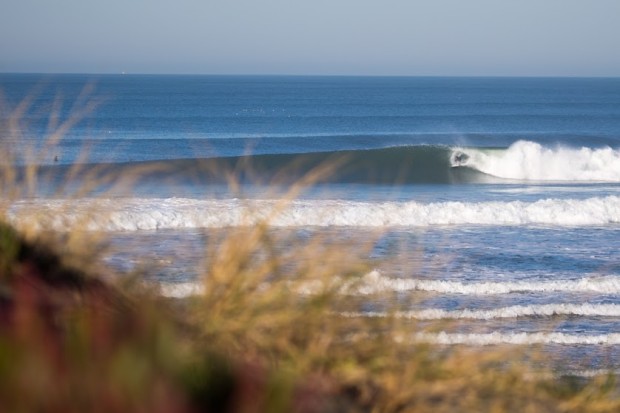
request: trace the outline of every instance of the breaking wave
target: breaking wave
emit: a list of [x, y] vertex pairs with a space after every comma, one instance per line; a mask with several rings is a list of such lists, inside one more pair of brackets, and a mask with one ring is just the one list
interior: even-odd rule
[[554, 344], [567, 345], [620, 345], [620, 334], [616, 333], [595, 335], [577, 335], [562, 333], [545, 333], [541, 332], [533, 333], [527, 333], [523, 332], [515, 333], [504, 333], [496, 332], [483, 334], [475, 333], [466, 334], [441, 332], [439, 333], [422, 333], [414, 335], [414, 340], [422, 342], [428, 342], [436, 344], [449, 345], [463, 344], [476, 346], [499, 345], [503, 344], [522, 345]]
[[545, 147], [537, 143], [528, 141], [517, 141], [506, 149], [490, 149], [468, 148], [455, 149], [451, 155], [451, 166], [456, 167], [466, 167], [494, 177], [523, 181], [560, 181], [583, 182], [620, 182], [620, 151], [607, 147], [595, 149], [589, 148]]
[[[574, 316], [605, 317], [620, 317], [620, 305], [614, 304], [595, 304], [586, 303], [582, 304], [555, 304], [533, 305], [519, 305], [507, 307], [491, 309], [468, 309], [456, 310], [434, 309], [425, 309], [416, 311], [398, 312], [394, 315], [400, 318], [423, 320], [461, 319], [482, 320], [531, 317]], [[372, 312], [365, 312], [363, 313], [344, 313], [348, 316], [381, 317], [386, 317], [388, 313]]]
[[[317, 167], [332, 166], [329, 174], [319, 179], [317, 183], [400, 184], [451, 184], [537, 181], [584, 182], [620, 182], [620, 151], [610, 147], [594, 148], [577, 148], [544, 146], [536, 142], [521, 140], [506, 148], [458, 147], [453, 146], [420, 144], [368, 149], [352, 149], [318, 152], [261, 154], [204, 158], [190, 158], [89, 165], [103, 175], [121, 176], [137, 171], [151, 171], [140, 176], [143, 181], [153, 180], [173, 184], [186, 182], [199, 183], [226, 182], [231, 177], [240, 182], [250, 182], [287, 183], [296, 182], [312, 173]], [[42, 165], [40, 172], [45, 177], [52, 177], [61, 184], [71, 177], [71, 165]]]
[[[363, 276], [359, 282], [347, 284], [342, 288], [342, 293], [350, 295], [368, 295], [393, 292], [419, 291], [433, 293], [478, 296], [488, 296], [518, 293], [577, 293], [620, 294], [620, 276], [591, 276], [572, 280], [538, 281], [486, 282], [471, 282], [467, 283], [456, 281], [394, 278], [381, 275], [376, 269]], [[451, 318], [501, 318], [525, 316], [574, 315], [591, 315], [620, 316], [620, 305], [586, 304], [579, 305], [559, 304], [552, 304], [533, 307], [512, 306], [490, 312], [465, 310], [452, 312], [432, 309], [433, 313], [416, 312], [403, 316], [413, 318], [420, 317]], [[164, 296], [181, 297], [203, 293], [203, 284], [198, 282], [189, 282], [185, 283], [161, 283], [161, 291]], [[310, 294], [317, 290], [311, 284], [299, 292], [306, 294]]]
[[532, 202], [515, 201], [507, 202], [445, 202], [423, 203], [413, 201], [405, 202], [364, 202], [337, 200], [297, 200], [284, 204], [280, 201], [227, 199], [223, 200], [204, 200], [181, 198], [155, 199], [132, 198], [22, 201], [15, 203], [9, 212], [9, 219], [16, 225], [28, 223], [44, 229], [67, 230], [78, 225], [89, 230], [120, 231], [196, 228], [218, 228], [250, 225], [260, 222], [267, 222], [274, 227], [421, 227], [455, 225], [513, 225], [588, 226], [620, 223], [620, 196], [608, 196], [583, 199], [549, 199]]
[[384, 276], [376, 269], [364, 276], [360, 285], [350, 290], [352, 294], [367, 295], [386, 292], [424, 291], [445, 294], [481, 295], [493, 295], [518, 293], [591, 293], [620, 294], [620, 277], [608, 276], [594, 276], [571, 280], [545, 281], [482, 282], [465, 283], [457, 281], [410, 279], [395, 278]]

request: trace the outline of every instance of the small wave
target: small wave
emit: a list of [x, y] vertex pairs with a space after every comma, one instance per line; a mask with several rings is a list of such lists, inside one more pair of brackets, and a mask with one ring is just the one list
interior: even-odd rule
[[453, 333], [439, 332], [441, 333], [419, 333], [414, 336], [414, 341], [446, 345], [456, 345], [461, 344], [475, 346], [502, 345], [502, 344], [521, 345], [555, 344], [564, 345], [620, 345], [620, 334], [616, 333], [596, 335], [576, 335], [561, 333], [504, 333], [496, 332], [484, 334], [473, 333], [469, 334]]
[[[620, 317], [620, 305], [612, 304], [586, 304], [553, 304], [520, 306], [522, 305], [491, 309], [466, 309], [460, 310], [426, 309], [415, 311], [397, 312], [393, 315], [400, 318], [423, 320], [465, 319], [480, 320], [502, 319], [511, 318], [566, 316], [618, 317]], [[385, 317], [389, 314], [378, 312], [365, 312], [363, 313], [345, 313], [346, 316], [377, 317]]]
[[465, 283], [456, 281], [409, 279], [392, 278], [384, 276], [375, 270], [365, 275], [360, 285], [350, 288], [349, 293], [361, 295], [368, 295], [386, 292], [420, 291], [447, 294], [478, 295], [495, 295], [517, 293], [554, 293], [558, 292], [567, 293], [595, 293], [620, 294], [620, 277], [609, 276], [589, 277], [573, 280], [549, 281], [480, 282]]
[[36, 225], [41, 229], [66, 230], [79, 225], [84, 229], [110, 231], [125, 231], [194, 228], [219, 228], [252, 225], [258, 222], [267, 222], [274, 227], [305, 227], [309, 226], [328, 227], [421, 227], [455, 225], [531, 225], [580, 226], [603, 225], [620, 222], [620, 196], [607, 196], [580, 200], [570, 199], [550, 199], [533, 202], [438, 202], [434, 203], [404, 202], [359, 202], [339, 200], [295, 200], [283, 206], [282, 202], [273, 200], [204, 200], [180, 198], [158, 199], [144, 199], [140, 198], [24, 201], [14, 204], [9, 213], [10, 220], [16, 225], [25, 224]]
[[[363, 276], [360, 283], [346, 283], [341, 289], [341, 294], [352, 295], [368, 295], [389, 292], [421, 291], [435, 293], [478, 296], [501, 295], [516, 293], [581, 293], [620, 294], [620, 278], [612, 276], [587, 277], [575, 280], [532, 282], [482, 282], [464, 283], [453, 281], [402, 279], [386, 277], [381, 275], [375, 270]], [[450, 318], [471, 318], [475, 319], [565, 315], [600, 316], [620, 316], [620, 305], [612, 304], [550, 304], [533, 306], [514, 306], [492, 310], [460, 310], [456, 311], [434, 310], [425, 310], [421, 312], [401, 313], [401, 317], [429, 319]], [[201, 294], [203, 290], [203, 283], [193, 282], [185, 283], [164, 283], [160, 285], [162, 295], [170, 297], [182, 297]], [[310, 283], [300, 286], [299, 293], [304, 294], [311, 294], [321, 289]], [[366, 313], [362, 315], [371, 315], [382, 316], [378, 313]]]
[[553, 148], [543, 146], [538, 143], [522, 140], [514, 143], [508, 148], [504, 150], [487, 150], [475, 148], [459, 148], [454, 150], [451, 156], [451, 166], [456, 167], [467, 167], [495, 177], [514, 180], [539, 181], [603, 182], [620, 182], [620, 150], [615, 150], [609, 147], [595, 149], [583, 147], [578, 149], [558, 146]]

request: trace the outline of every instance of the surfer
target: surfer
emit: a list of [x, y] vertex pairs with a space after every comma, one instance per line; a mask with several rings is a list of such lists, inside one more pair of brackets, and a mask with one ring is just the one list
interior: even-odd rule
[[462, 152], [455, 152], [452, 157], [452, 162], [451, 162], [453, 167], [464, 166], [468, 160], [469, 159], [468, 155]]

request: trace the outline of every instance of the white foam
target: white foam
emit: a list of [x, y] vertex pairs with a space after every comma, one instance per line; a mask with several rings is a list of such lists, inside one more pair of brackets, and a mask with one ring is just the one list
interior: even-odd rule
[[456, 281], [415, 279], [392, 278], [383, 275], [378, 271], [374, 270], [364, 276], [360, 283], [349, 288], [348, 293], [360, 295], [367, 295], [385, 292], [425, 291], [446, 294], [481, 295], [494, 295], [516, 293], [529, 293], [533, 292], [550, 293], [562, 292], [615, 294], [620, 294], [620, 277], [610, 276], [593, 276], [572, 280], [544, 281], [481, 282], [472, 282], [468, 283]]
[[563, 377], [572, 376], [586, 378], [594, 378], [602, 376], [616, 375], [620, 375], [620, 369], [598, 369], [594, 370], [572, 370], [562, 371], [555, 375], [550, 378], [557, 377]]
[[[422, 291], [436, 293], [480, 296], [519, 293], [581, 293], [620, 294], [620, 277], [608, 276], [595, 276], [572, 280], [533, 282], [524, 281], [516, 282], [480, 282], [464, 283], [451, 281], [387, 278], [374, 269], [358, 282], [346, 283], [340, 287], [340, 293], [347, 295], [369, 295], [388, 292]], [[451, 318], [474, 318], [481, 319], [535, 316], [568, 315], [620, 317], [620, 305], [612, 304], [551, 304], [534, 306], [516, 306], [493, 310], [463, 310], [459, 311], [427, 310], [421, 312], [401, 313], [403, 317], [428, 319]], [[187, 282], [185, 283], [160, 283], [160, 289], [163, 296], [180, 298], [203, 293], [203, 283]], [[303, 295], [311, 295], [322, 289], [323, 284], [308, 282], [297, 286], [296, 291]], [[369, 316], [380, 316], [379, 313], [363, 313]], [[334, 277], [334, 286], [339, 284], [339, 277]]]
[[35, 225], [43, 229], [66, 230], [76, 225], [93, 230], [116, 231], [193, 228], [216, 228], [249, 225], [264, 221], [275, 227], [333, 226], [370, 227], [424, 227], [442, 225], [531, 225], [576, 226], [601, 225], [620, 223], [620, 196], [608, 196], [583, 199], [549, 199], [532, 202], [448, 202], [422, 203], [413, 201], [405, 202], [359, 202], [339, 200], [294, 200], [282, 208], [281, 202], [274, 200], [205, 200], [181, 198], [157, 199], [143, 199], [139, 198], [23, 201], [14, 204], [9, 212], [9, 218], [15, 225], [24, 224]]
[[487, 174], [501, 178], [520, 180], [549, 181], [573, 181], [620, 182], [620, 150], [616, 150], [609, 147], [594, 149], [590, 148], [544, 147], [538, 143], [527, 141], [517, 141], [506, 150], [485, 150], [470, 148], [461, 148], [455, 149], [455, 153], [464, 153], [469, 157], [465, 160], [453, 160], [453, 166], [468, 166]]
[[[620, 317], [620, 305], [612, 304], [595, 304], [586, 303], [582, 304], [555, 304], [516, 306], [482, 310], [476, 309], [450, 310], [438, 309], [425, 309], [416, 311], [396, 312], [394, 316], [402, 318], [425, 320], [462, 319], [485, 320], [528, 317], [549, 317], [558, 315], [585, 316], [612, 317]], [[363, 313], [344, 313], [345, 316], [372, 317], [385, 317], [389, 314], [380, 312], [365, 312]]]
[[419, 333], [414, 336], [414, 341], [446, 345], [455, 345], [460, 344], [474, 346], [482, 346], [508, 344], [517, 345], [555, 344], [564, 345], [620, 345], [620, 334], [616, 333], [595, 335], [577, 335], [562, 333], [527, 333], [523, 332], [511, 333], [504, 333], [496, 332], [484, 334], [475, 333], [467, 334], [439, 332], [441, 333]]
[[184, 298], [197, 295], [200, 295], [204, 293], [204, 288], [202, 283], [184, 282], [186, 283], [161, 283], [159, 286], [161, 296], [172, 298]]

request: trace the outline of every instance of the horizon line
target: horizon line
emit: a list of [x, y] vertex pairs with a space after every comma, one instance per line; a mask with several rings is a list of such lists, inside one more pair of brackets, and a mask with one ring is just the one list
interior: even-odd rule
[[347, 77], [351, 78], [355, 77], [362, 78], [570, 78], [593, 79], [611, 79], [620, 78], [620, 75], [542, 75], [530, 74], [526, 75], [478, 74], [455, 74], [451, 75], [443, 74], [347, 74], [337, 73], [331, 74], [327, 73], [317, 74], [310, 73], [306, 74], [290, 73], [229, 73], [183, 72], [128, 72], [124, 71], [114, 72], [108, 72], [70, 71], [66, 72], [58, 71], [47, 72], [41, 71], [0, 71], [0, 75], [73, 75], [96, 76], [202, 76], [225, 77]]

